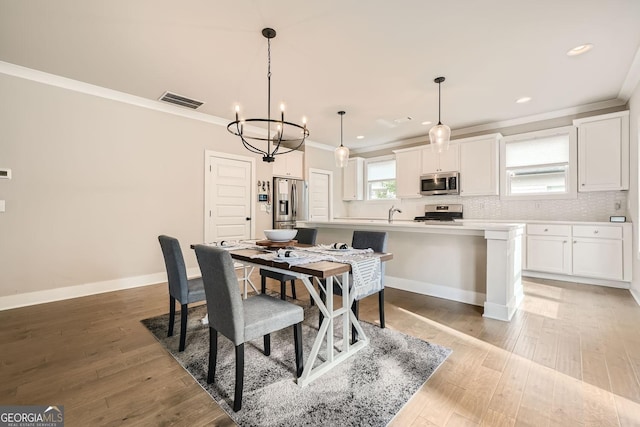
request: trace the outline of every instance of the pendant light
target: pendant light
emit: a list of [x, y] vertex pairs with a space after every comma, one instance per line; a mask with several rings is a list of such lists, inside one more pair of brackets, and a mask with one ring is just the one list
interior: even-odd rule
[[339, 114], [341, 119], [340, 146], [336, 148], [335, 153], [334, 151], [336, 166], [339, 167], [346, 167], [348, 163], [349, 155], [349, 149], [343, 145], [343, 117], [346, 111], [340, 111], [336, 114]]
[[[267, 70], [268, 89], [267, 94], [267, 118], [239, 119], [239, 105], [235, 109], [235, 120], [227, 125], [227, 130], [231, 133], [240, 137], [242, 143], [247, 150], [263, 156], [263, 161], [270, 163], [275, 161], [275, 156], [289, 153], [300, 148], [309, 135], [305, 118], [302, 119], [302, 125], [284, 120], [284, 103], [280, 107], [280, 119], [271, 118], [271, 39], [276, 38], [276, 31], [271, 28], [264, 28], [261, 33], [267, 40], [268, 65]], [[266, 136], [252, 136], [245, 133], [244, 124], [254, 124], [266, 128], [267, 132]]]
[[433, 81], [438, 84], [439, 100], [438, 104], [439, 116], [439, 120], [437, 125], [432, 127], [429, 132], [430, 145], [431, 145], [433, 151], [439, 153], [448, 150], [451, 132], [450, 128], [446, 125], [442, 124], [440, 119], [441, 107], [441, 92], [440, 87], [441, 83], [445, 81], [445, 77], [438, 77]]

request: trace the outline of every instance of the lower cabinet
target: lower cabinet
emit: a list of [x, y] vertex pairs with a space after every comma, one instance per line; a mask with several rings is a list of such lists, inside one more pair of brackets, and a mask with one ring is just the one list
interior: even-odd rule
[[562, 274], [571, 274], [572, 268], [572, 254], [570, 240], [570, 226], [544, 225], [535, 224], [527, 226], [527, 269], [530, 270]]
[[631, 224], [582, 225], [550, 224], [528, 224], [526, 239], [526, 271], [549, 273], [596, 279], [623, 281], [631, 281]]
[[623, 254], [623, 236], [622, 229], [618, 227], [586, 226], [573, 226], [573, 274], [579, 276], [610, 279], [615, 280], [623, 280], [623, 267], [624, 263]]

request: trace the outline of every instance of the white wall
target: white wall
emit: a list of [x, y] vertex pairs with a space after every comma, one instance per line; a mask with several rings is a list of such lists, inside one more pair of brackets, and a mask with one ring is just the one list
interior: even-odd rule
[[629, 196], [630, 214], [631, 220], [634, 224], [633, 261], [633, 277], [631, 285], [631, 293], [640, 305], [640, 262], [638, 254], [640, 247], [638, 239], [640, 222], [639, 202], [639, 167], [640, 125], [640, 83], [636, 88], [628, 104], [630, 112], [630, 185]]
[[[33, 292], [67, 290], [78, 285], [105, 284], [93, 288], [106, 290], [110, 287], [138, 285], [146, 281], [164, 281], [164, 266], [157, 238], [159, 234], [173, 235], [181, 241], [188, 267], [198, 268], [189, 244], [203, 241], [204, 205], [204, 150], [222, 151], [245, 156], [253, 156], [222, 126], [40, 83], [0, 73], [0, 167], [12, 168], [13, 180], [0, 180], [0, 200], [6, 200], [6, 213], [0, 213], [0, 298]], [[256, 234], [260, 237], [263, 229], [271, 227], [271, 215], [257, 210]], [[271, 167], [256, 156], [257, 180], [271, 180]]]

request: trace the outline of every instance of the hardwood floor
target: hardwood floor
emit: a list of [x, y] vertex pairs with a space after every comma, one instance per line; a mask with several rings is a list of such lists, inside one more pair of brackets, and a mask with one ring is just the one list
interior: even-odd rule
[[[386, 321], [388, 327], [452, 348], [454, 352], [392, 422], [392, 426], [555, 426], [640, 426], [640, 309], [627, 290], [532, 279], [525, 282], [525, 300], [510, 323], [481, 318], [482, 308], [386, 288]], [[151, 286], [0, 312], [0, 405], [64, 404], [67, 426], [102, 425], [234, 425], [231, 420], [161, 346], [140, 323], [141, 319], [168, 312], [168, 296], [165, 284]], [[361, 318], [371, 321], [377, 321], [377, 296], [361, 302]], [[298, 298], [308, 298], [302, 284], [297, 284]], [[273, 291], [280, 287], [270, 281]]]

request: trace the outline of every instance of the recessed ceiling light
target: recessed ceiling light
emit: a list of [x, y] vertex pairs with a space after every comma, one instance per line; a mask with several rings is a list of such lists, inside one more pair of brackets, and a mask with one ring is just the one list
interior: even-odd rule
[[430, 121], [424, 121], [420, 124], [423, 125], [429, 125], [433, 123]]
[[359, 135], [355, 138], [360, 139], [364, 139], [364, 136], [363, 135]]
[[580, 45], [573, 48], [567, 52], [568, 57], [569, 56], [574, 56], [582, 54], [592, 49], [593, 45], [594, 44], [587, 43], [589, 44]]
[[518, 99], [515, 102], [519, 104], [527, 103], [527, 102], [531, 101], [532, 98], [530, 97], [522, 97]]

